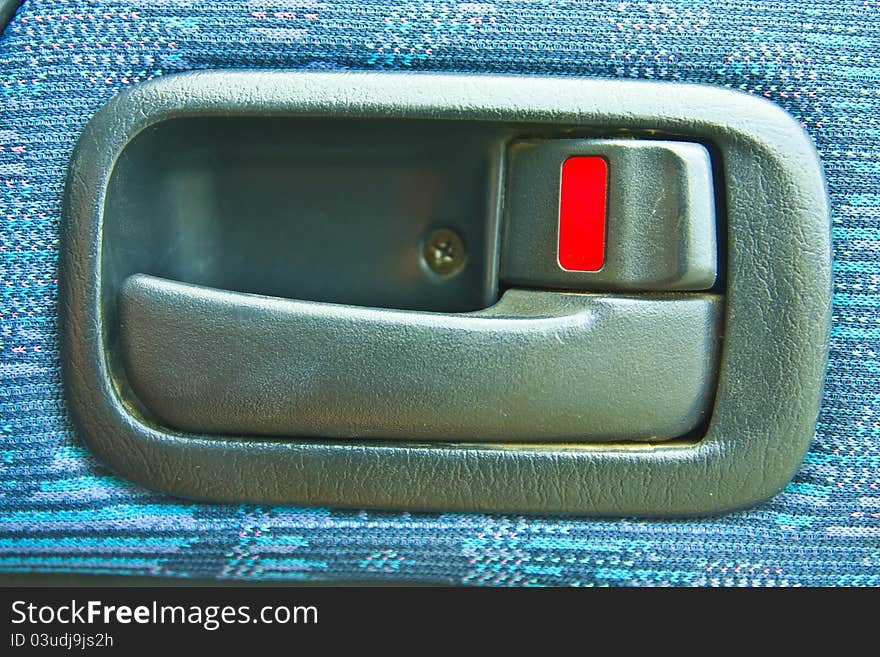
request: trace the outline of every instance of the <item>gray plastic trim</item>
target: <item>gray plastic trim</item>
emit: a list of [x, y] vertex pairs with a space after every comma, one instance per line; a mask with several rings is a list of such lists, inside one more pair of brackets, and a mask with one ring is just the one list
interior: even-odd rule
[[[520, 140], [509, 147], [501, 278], [509, 284], [572, 289], [641, 291], [656, 290], [678, 291], [710, 289], [715, 283], [717, 263], [716, 225], [711, 160], [705, 147], [694, 143], [629, 139], [601, 140]], [[605, 258], [602, 268], [595, 272], [563, 270], [557, 259], [561, 170], [564, 160], [574, 156], [601, 156], [609, 163]]]
[[[205, 500], [447, 510], [632, 514], [660, 516], [715, 513], [752, 504], [778, 491], [797, 470], [813, 435], [820, 403], [829, 335], [831, 287], [830, 226], [823, 177], [813, 145], [798, 123], [771, 102], [719, 88], [648, 82], [441, 74], [276, 72], [204, 72], [169, 76], [125, 90], [103, 107], [87, 125], [70, 162], [62, 227], [60, 310], [65, 385], [74, 421], [97, 457], [120, 475], [174, 494]], [[128, 141], [147, 126], [177, 116], [325, 115], [499, 121], [521, 126], [525, 137], [550, 126], [602, 137], [628, 135], [686, 138], [709, 146], [725, 192], [722, 201], [726, 214], [726, 296], [724, 337], [714, 409], [702, 439], [688, 443], [634, 445], [382, 443], [352, 440], [283, 440], [186, 434], [155, 427], [132, 412], [125, 383], [112, 378], [101, 286], [101, 232], [104, 197], [112, 165]]]
[[2, 33], [11, 21], [22, 2], [22, 0], [0, 0], [0, 35]]
[[[130, 275], [140, 273], [224, 290], [341, 304], [440, 312], [465, 312], [485, 308], [498, 300], [498, 245], [502, 167], [506, 135], [497, 128], [480, 123], [359, 119], [339, 119], [332, 117], [193, 117], [166, 121], [143, 130], [128, 143], [114, 165], [106, 193], [103, 213], [102, 284], [105, 301], [112, 302], [119, 285]], [[439, 228], [453, 231], [463, 244], [464, 267], [452, 276], [434, 272], [422, 256], [426, 239]]]
[[484, 311], [455, 314], [399, 311], [292, 300], [211, 289], [143, 275], [129, 277], [120, 291], [120, 344], [128, 381], [145, 407], [168, 426], [194, 433], [225, 433], [327, 437], [377, 437], [390, 439], [500, 441], [664, 440], [687, 434], [708, 418], [714, 389], [722, 299], [711, 295], [631, 297], [508, 290], [497, 304]]

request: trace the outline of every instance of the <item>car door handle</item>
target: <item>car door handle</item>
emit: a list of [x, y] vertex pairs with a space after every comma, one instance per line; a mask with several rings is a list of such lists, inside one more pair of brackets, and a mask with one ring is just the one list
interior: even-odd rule
[[189, 432], [440, 440], [523, 441], [641, 440], [680, 437], [707, 418], [712, 396], [722, 304], [718, 294], [622, 296], [509, 289], [492, 308], [470, 313], [413, 312], [284, 299], [214, 289], [143, 275], [128, 277], [120, 292], [120, 341], [128, 379], [138, 398], [169, 426]]
[[532, 77], [398, 73], [215, 71], [163, 76], [119, 93], [88, 122], [69, 165], [60, 248], [60, 317], [65, 385], [74, 420], [98, 459], [122, 475], [177, 495], [219, 501], [443, 510], [668, 515], [704, 513], [743, 507], [780, 489], [799, 465], [815, 429], [828, 344], [831, 279], [828, 204], [816, 151], [799, 123], [766, 101], [726, 89], [665, 83]]

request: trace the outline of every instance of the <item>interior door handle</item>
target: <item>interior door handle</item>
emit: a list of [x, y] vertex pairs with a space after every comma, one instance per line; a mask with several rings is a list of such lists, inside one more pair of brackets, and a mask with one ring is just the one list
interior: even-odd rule
[[283, 299], [214, 289], [143, 275], [128, 277], [120, 292], [120, 340], [129, 381], [138, 398], [168, 425], [188, 432], [499, 441], [668, 439], [686, 434], [706, 418], [712, 397], [722, 302], [718, 294], [615, 296], [510, 289], [489, 309], [467, 313], [412, 312]]
[[665, 83], [530, 77], [386, 73], [221, 71], [162, 76], [119, 93], [88, 122], [70, 162], [59, 251], [59, 304], [65, 387], [73, 419], [97, 458], [121, 475], [174, 494], [217, 501], [471, 511], [678, 515], [742, 508], [781, 489], [799, 465], [816, 428], [830, 323], [830, 226], [822, 173], [814, 147], [797, 122], [769, 102], [731, 90]]

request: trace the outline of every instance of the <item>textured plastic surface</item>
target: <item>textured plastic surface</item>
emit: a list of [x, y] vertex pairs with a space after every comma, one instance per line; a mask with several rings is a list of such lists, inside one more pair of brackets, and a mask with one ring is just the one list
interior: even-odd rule
[[484, 311], [465, 314], [417, 313], [297, 301], [219, 291], [146, 276], [129, 277], [120, 294], [120, 345], [128, 381], [147, 412], [169, 426], [189, 432], [433, 440], [512, 441], [657, 440], [680, 437], [708, 419], [714, 388], [723, 300], [710, 294], [652, 298], [509, 290], [496, 305]]
[[[745, 95], [707, 87], [629, 82], [487, 76], [224, 72], [171, 76], [129, 89], [106, 105], [87, 126], [71, 163], [65, 206], [61, 280], [65, 378], [74, 417], [96, 454], [123, 475], [175, 493], [204, 499], [444, 509], [550, 511], [660, 515], [715, 512], [753, 503], [777, 491], [798, 467], [815, 428], [825, 364], [830, 313], [830, 236], [823, 180], [812, 144], [797, 123], [773, 105]], [[638, 135], [682, 135], [715, 148], [724, 172], [727, 237], [726, 316], [718, 387], [713, 412], [704, 436], [698, 442], [637, 448], [621, 446], [424, 444], [380, 444], [351, 441], [279, 441], [164, 432], [132, 415], [110, 375], [99, 263], [103, 198], [112, 164], [134, 134], [164, 119], [187, 115], [315, 114], [521, 122], [524, 128], [551, 123], [598, 134], [625, 130]]]
[[[2, 245], [0, 256], [2, 349], [0, 411], [4, 449], [2, 511], [3, 571], [101, 573], [256, 582], [423, 581], [491, 586], [811, 586], [880, 584], [878, 478], [880, 471], [880, 351], [876, 350], [880, 286], [880, 234], [876, 155], [880, 147], [880, 98], [866, 96], [866, 81], [877, 80], [876, 62], [865, 54], [880, 51], [880, 11], [862, 0], [781, 0], [777, 2], [686, 0], [672, 4], [601, 2], [572, 5], [508, 1], [432, 6], [417, 15], [397, 0], [326, 4], [292, 18], [268, 0], [249, 4], [182, 0], [137, 3], [138, 16], [123, 11], [116, 0], [28, 0], [0, 40], [0, 60], [8, 86], [0, 106]], [[497, 72], [696, 82], [762, 95], [791, 114], [814, 139], [827, 176], [834, 231], [834, 310], [829, 367], [819, 424], [803, 465], [781, 493], [757, 508], [696, 521], [474, 513], [413, 513], [290, 506], [195, 503], [138, 486], [108, 471], [91, 453], [72, 424], [62, 392], [57, 315], [58, 235], [64, 179], [72, 151], [86, 121], [114, 94], [146, 76], [167, 75], [186, 70], [267, 67]], [[57, 14], [84, 15], [64, 22]]]
[[[109, 299], [127, 276], [140, 272], [233, 291], [370, 306], [454, 312], [482, 309], [497, 300], [497, 243], [502, 135], [497, 127], [454, 122], [350, 120], [327, 117], [240, 117], [180, 118], [153, 125], [140, 132], [120, 154], [108, 183], [103, 216], [103, 285]], [[437, 227], [451, 227], [462, 239], [469, 254], [464, 269], [453, 276], [438, 276], [421, 263], [421, 241]]]
[[[717, 270], [716, 216], [712, 164], [707, 149], [698, 143], [629, 139], [605, 140], [519, 140], [509, 147], [502, 250], [502, 277], [508, 284], [595, 290], [705, 290], [715, 285]], [[604, 262], [602, 268], [565, 267], [556, 254], [562, 166], [571, 156], [599, 156], [608, 161], [608, 191]]]

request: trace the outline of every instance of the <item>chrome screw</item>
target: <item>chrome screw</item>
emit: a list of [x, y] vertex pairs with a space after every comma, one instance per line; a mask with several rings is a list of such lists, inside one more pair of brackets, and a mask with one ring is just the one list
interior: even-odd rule
[[466, 254], [463, 241], [457, 233], [447, 228], [439, 228], [430, 233], [425, 240], [422, 251], [422, 256], [428, 268], [439, 275], [452, 276], [461, 271], [466, 261]]

